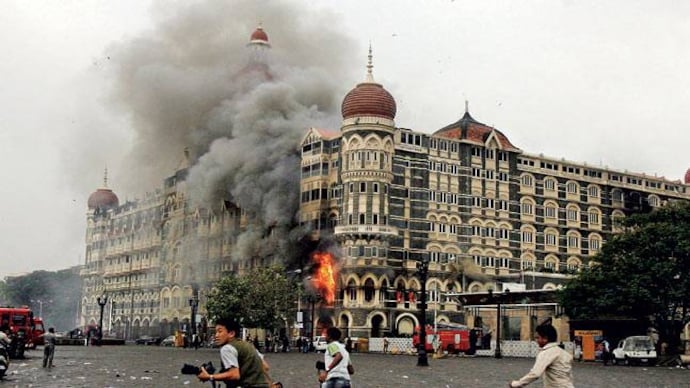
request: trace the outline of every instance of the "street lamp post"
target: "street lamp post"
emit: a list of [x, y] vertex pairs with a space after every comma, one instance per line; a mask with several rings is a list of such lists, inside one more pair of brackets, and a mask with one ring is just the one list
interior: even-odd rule
[[[489, 298], [496, 301], [496, 318], [497, 322], [496, 327], [496, 337], [495, 358], [499, 359], [502, 358], [501, 343], [501, 329], [502, 311], [501, 309], [502, 295], [498, 294], [494, 295], [492, 289], [489, 289]], [[510, 290], [506, 289], [503, 295], [507, 296]]]
[[[297, 309], [296, 320], [297, 324], [302, 326], [299, 329], [299, 336], [302, 337], [305, 330], [304, 327], [304, 315], [301, 310], [301, 302], [302, 296], [301, 292], [302, 288], [302, 282], [300, 281], [297, 285]], [[286, 271], [286, 275], [291, 282], [294, 281], [294, 277], [300, 277], [301, 280], [302, 269], [298, 269]]]
[[429, 366], [426, 350], [426, 304], [427, 300], [426, 295], [426, 283], [428, 272], [429, 260], [425, 257], [417, 263], [417, 268], [421, 283], [421, 304], [420, 331], [418, 349], [418, 359], [417, 366], [423, 366], [425, 367]]
[[191, 328], [190, 333], [192, 336], [196, 334], [196, 315], [199, 302], [198, 295], [198, 291], [194, 290], [192, 298], [189, 299], [189, 303], [191, 310], [191, 315], [190, 320]]
[[[39, 315], [37, 315], [41, 318], [43, 318], [43, 312], [42, 314], [43, 309], [43, 305], [44, 301], [39, 299], [35, 300], [31, 300], [32, 303], [38, 303], [39, 305]], [[47, 300], [49, 301], [45, 301], [45, 303], [50, 303], [53, 301], [51, 300]]]
[[100, 346], [103, 336], [103, 329], [102, 331], [103, 324], [103, 320], [104, 308], [107, 303], [108, 299], [105, 295], [102, 297], [99, 296], [97, 299], [97, 302], [100, 308], [100, 314], [98, 332], [98, 343]]

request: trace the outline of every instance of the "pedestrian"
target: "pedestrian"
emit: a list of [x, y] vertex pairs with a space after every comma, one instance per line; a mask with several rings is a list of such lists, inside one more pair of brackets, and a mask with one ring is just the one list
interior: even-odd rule
[[222, 369], [219, 373], [210, 374], [202, 367], [200, 373], [196, 376], [202, 381], [225, 381], [227, 386], [234, 386], [238, 385], [247, 388], [264, 388], [269, 387], [271, 383], [265, 372], [266, 367], [258, 351], [250, 343], [241, 340], [238, 336], [241, 332], [240, 324], [231, 318], [221, 318], [216, 321], [215, 332], [215, 343], [220, 347], [221, 365]]
[[351, 379], [350, 375], [355, 373], [350, 359], [350, 355], [345, 349], [343, 344], [339, 342], [341, 335], [341, 331], [335, 327], [329, 327], [326, 332], [326, 340], [328, 344], [324, 356], [325, 369], [319, 371], [319, 381], [323, 383], [322, 388], [351, 388]]
[[258, 335], [256, 335], [253, 340], [253, 344], [256, 349], [259, 350], [259, 346], [260, 346], [259, 344]]
[[298, 352], [302, 352], [303, 340], [301, 336], [297, 338], [296, 345]]
[[271, 349], [271, 346], [272, 338], [270, 334], [267, 334], [266, 337], [264, 347], [264, 353], [270, 353]]
[[610, 346], [609, 342], [604, 337], [601, 343], [602, 347], [602, 360], [605, 367], [611, 359]]
[[383, 352], [385, 355], [388, 351], [389, 341], [387, 337], [385, 335], [383, 338]]
[[476, 329], [471, 329], [469, 335], [469, 350], [468, 354], [473, 356], [476, 352], [477, 344], [477, 338], [478, 338]]
[[541, 324], [536, 329], [536, 341], [540, 348], [535, 363], [530, 372], [518, 380], [513, 381], [509, 383], [509, 387], [523, 387], [536, 380], [543, 375], [543, 386], [546, 388], [574, 388], [572, 369], [572, 356], [566, 351], [558, 346], [557, 342], [557, 331], [552, 325], [546, 324]]
[[201, 338], [197, 333], [193, 334], [193, 345], [196, 351], [200, 346], [201, 342]]
[[302, 350], [300, 350], [304, 353], [308, 353], [310, 349], [310, 340], [308, 337], [304, 337]]
[[349, 337], [347, 337], [345, 343], [345, 348], [348, 353], [351, 353], [352, 351], [352, 339]]
[[54, 328], [50, 327], [47, 333], [44, 333], [39, 336], [44, 338], [44, 349], [43, 364], [43, 368], [53, 368], [53, 361], [56, 343], [56, 336]]
[[282, 339], [282, 352], [288, 352], [289, 350], [289, 340], [287, 336], [283, 336]]

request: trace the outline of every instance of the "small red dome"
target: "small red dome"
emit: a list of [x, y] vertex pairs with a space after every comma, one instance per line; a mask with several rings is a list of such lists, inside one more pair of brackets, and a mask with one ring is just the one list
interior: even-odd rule
[[690, 167], [686, 172], [685, 177], [684, 175], [684, 180], [685, 184], [690, 184]]
[[266, 33], [260, 25], [251, 35], [250, 38], [250, 42], [256, 43], [261, 42], [268, 44], [268, 37]]
[[396, 114], [396, 103], [392, 95], [379, 84], [371, 82], [367, 82], [359, 84], [346, 95], [341, 106], [342, 117], [345, 119], [356, 116], [377, 116], [390, 119], [394, 119]]
[[98, 209], [96, 208], [107, 209], [117, 207], [119, 204], [119, 200], [115, 193], [111, 189], [105, 188], [100, 188], [89, 196], [87, 204], [89, 209]]

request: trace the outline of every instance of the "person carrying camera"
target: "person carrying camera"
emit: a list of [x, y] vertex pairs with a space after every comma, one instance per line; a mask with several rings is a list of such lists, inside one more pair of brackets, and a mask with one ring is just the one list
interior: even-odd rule
[[244, 388], [267, 388], [271, 386], [270, 382], [265, 372], [263, 362], [258, 352], [251, 343], [243, 341], [237, 337], [240, 333], [240, 325], [233, 318], [221, 318], [216, 321], [215, 330], [215, 342], [220, 348], [221, 364], [222, 368], [219, 373], [209, 374], [203, 366], [200, 373], [196, 376], [202, 381], [224, 381], [227, 386], [234, 386], [238, 385]]

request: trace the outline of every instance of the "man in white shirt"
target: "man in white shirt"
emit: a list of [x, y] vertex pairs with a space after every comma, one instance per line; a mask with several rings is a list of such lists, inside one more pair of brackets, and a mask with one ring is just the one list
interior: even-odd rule
[[540, 350], [533, 367], [527, 374], [520, 379], [509, 383], [509, 387], [523, 387], [536, 380], [543, 375], [543, 384], [545, 388], [574, 388], [572, 370], [572, 356], [566, 351], [558, 346], [556, 329], [550, 325], [541, 325], [536, 328], [536, 341], [540, 348]]
[[350, 355], [345, 349], [344, 345], [340, 343], [341, 333], [339, 329], [335, 327], [327, 328], [326, 336], [326, 340], [328, 344], [324, 355], [324, 359], [326, 370], [321, 371], [319, 377], [319, 381], [323, 382], [322, 388], [350, 388], [350, 374], [354, 372], [350, 365]]

